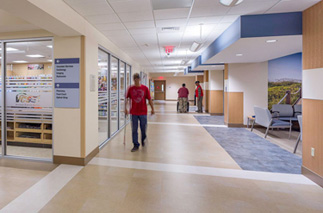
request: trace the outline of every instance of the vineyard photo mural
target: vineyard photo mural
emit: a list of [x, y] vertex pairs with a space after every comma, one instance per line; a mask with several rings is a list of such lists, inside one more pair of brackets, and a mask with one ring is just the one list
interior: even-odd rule
[[[280, 100], [284, 97], [287, 91], [291, 91], [291, 99], [290, 103], [292, 104], [296, 102], [299, 97], [300, 93], [299, 91], [302, 86], [302, 53], [297, 53], [292, 55], [291, 55], [271, 60], [268, 63], [268, 110], [272, 109], [272, 105], [278, 104]], [[281, 104], [285, 104], [287, 99], [285, 99]]]

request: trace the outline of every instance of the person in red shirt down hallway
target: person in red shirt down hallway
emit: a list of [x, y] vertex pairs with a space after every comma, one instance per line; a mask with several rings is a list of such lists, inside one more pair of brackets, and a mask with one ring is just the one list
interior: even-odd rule
[[138, 122], [140, 122], [141, 136], [141, 146], [145, 146], [146, 133], [147, 121], [147, 107], [146, 100], [148, 100], [151, 107], [151, 115], [155, 114], [153, 104], [148, 87], [140, 83], [140, 76], [137, 72], [133, 75], [134, 85], [130, 86], [127, 93], [126, 99], [125, 110], [125, 114], [128, 115], [129, 113], [127, 107], [130, 102], [130, 109], [132, 128], [132, 137], [134, 146], [130, 152], [134, 152], [138, 150], [140, 145], [138, 142]]
[[179, 108], [179, 112], [182, 113], [184, 112], [185, 114], [187, 111], [187, 106], [189, 91], [185, 86], [187, 86], [184, 84], [186, 83], [182, 84], [182, 86], [178, 91]]
[[196, 81], [195, 84], [196, 86], [195, 95], [197, 99], [197, 106], [198, 110], [195, 112], [202, 113], [203, 111], [202, 107], [203, 95], [203, 91], [199, 81]]

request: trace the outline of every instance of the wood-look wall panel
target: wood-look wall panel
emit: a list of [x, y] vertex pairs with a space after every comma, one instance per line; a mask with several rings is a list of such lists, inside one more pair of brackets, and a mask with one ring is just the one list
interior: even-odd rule
[[225, 67], [224, 72], [224, 79], [227, 80], [228, 78], [228, 64], [225, 64], [225, 65], [224, 69]]
[[223, 98], [224, 93], [223, 90], [212, 90], [210, 91], [209, 92], [209, 113], [214, 114], [222, 114], [224, 113], [223, 109], [224, 110], [223, 104], [225, 103], [223, 102], [224, 96]]
[[229, 92], [228, 95], [228, 123], [231, 124], [243, 124], [243, 114], [244, 110], [243, 109], [244, 103], [243, 96], [243, 92]]
[[321, 1], [303, 12], [303, 69], [307, 69], [322, 68], [323, 66], [323, 9], [323, 2]]
[[[303, 99], [303, 164], [304, 166], [322, 177], [323, 177], [323, 100], [319, 100]], [[311, 147], [315, 148], [315, 155], [313, 158], [311, 155]]]
[[228, 92], [224, 92], [224, 121], [227, 125], [228, 121]]

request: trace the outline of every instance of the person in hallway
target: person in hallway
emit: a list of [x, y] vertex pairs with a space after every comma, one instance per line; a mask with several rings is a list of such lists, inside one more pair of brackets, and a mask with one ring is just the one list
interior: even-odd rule
[[197, 100], [197, 104], [198, 110], [195, 112], [201, 113], [203, 112], [202, 107], [203, 95], [203, 91], [199, 81], [196, 81], [195, 83], [196, 87], [195, 94]]
[[179, 112], [182, 113], [186, 113], [187, 111], [187, 107], [189, 91], [186, 87], [186, 85], [187, 84], [183, 83], [181, 88], [178, 91], [179, 108]]
[[154, 109], [153, 104], [148, 87], [145, 86], [140, 83], [140, 76], [137, 72], [133, 76], [134, 84], [128, 90], [126, 98], [125, 113], [127, 116], [129, 113], [127, 107], [131, 99], [130, 110], [132, 126], [132, 137], [134, 146], [130, 152], [134, 152], [138, 150], [140, 145], [138, 142], [138, 122], [140, 122], [141, 136], [141, 146], [145, 146], [146, 133], [147, 119], [147, 107], [146, 100], [148, 100], [151, 107], [151, 114], [154, 114]]

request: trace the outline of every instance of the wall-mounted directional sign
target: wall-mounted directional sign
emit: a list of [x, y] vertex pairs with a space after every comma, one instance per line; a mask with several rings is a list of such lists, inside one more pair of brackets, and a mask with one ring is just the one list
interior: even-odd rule
[[66, 58], [62, 59], [55, 59], [55, 108], [79, 108], [80, 104], [80, 94], [79, 90], [80, 86], [80, 71], [79, 58]]

